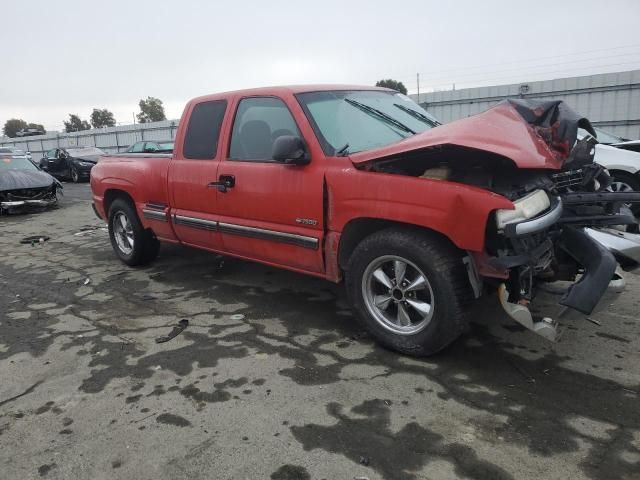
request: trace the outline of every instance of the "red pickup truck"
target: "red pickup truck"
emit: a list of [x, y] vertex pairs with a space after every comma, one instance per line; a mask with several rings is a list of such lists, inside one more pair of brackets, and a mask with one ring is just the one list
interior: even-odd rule
[[497, 291], [504, 308], [517, 321], [552, 340], [557, 335], [555, 321], [534, 319], [527, 308], [540, 282], [580, 278], [561, 299], [562, 304], [589, 314], [609, 284], [617, 264], [615, 256], [586, 233], [583, 227], [636, 223], [625, 203], [639, 200], [632, 195], [604, 193], [609, 178], [605, 170], [593, 163], [593, 138], [577, 141], [577, 127], [592, 131], [590, 124], [559, 102], [507, 101], [479, 115], [444, 125], [407, 97], [389, 89], [346, 86], [297, 86], [255, 89], [210, 95], [191, 100], [186, 106], [176, 136], [173, 155], [128, 154], [107, 156], [92, 169], [91, 180], [95, 213], [108, 222], [112, 246], [123, 263], [133, 266], [150, 262], [157, 256], [160, 242], [178, 243], [276, 266], [338, 282], [344, 278], [352, 305], [362, 323], [380, 343], [404, 353], [423, 356], [437, 352], [457, 338], [464, 329], [475, 299], [488, 291]]

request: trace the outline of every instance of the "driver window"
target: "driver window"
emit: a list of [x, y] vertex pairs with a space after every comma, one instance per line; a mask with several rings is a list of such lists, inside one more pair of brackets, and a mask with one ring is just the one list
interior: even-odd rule
[[49, 159], [55, 159], [56, 157], [56, 149], [51, 149], [53, 150], [50, 150], [46, 153], [46, 157]]
[[252, 97], [243, 99], [239, 104], [236, 114], [233, 127], [229, 155], [229, 160], [258, 161], [272, 161], [272, 149], [276, 138], [286, 135], [294, 135], [301, 136], [294, 119], [288, 108], [281, 99], [272, 97]]

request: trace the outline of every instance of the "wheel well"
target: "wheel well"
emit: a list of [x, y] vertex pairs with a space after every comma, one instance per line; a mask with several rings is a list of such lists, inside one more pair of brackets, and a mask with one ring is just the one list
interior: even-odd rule
[[110, 189], [105, 192], [104, 199], [104, 206], [105, 214], [108, 218], [109, 213], [109, 209], [114, 200], [121, 198], [128, 202], [135, 207], [135, 203], [133, 199], [127, 192], [123, 190], [114, 189]]
[[347, 223], [342, 232], [338, 249], [338, 263], [341, 269], [346, 270], [351, 255], [360, 242], [374, 233], [383, 230], [395, 227], [417, 231], [428, 232], [433, 235], [437, 235], [451, 244], [454, 245], [447, 237], [436, 231], [428, 228], [406, 223], [383, 219], [367, 218], [359, 218], [351, 221]]

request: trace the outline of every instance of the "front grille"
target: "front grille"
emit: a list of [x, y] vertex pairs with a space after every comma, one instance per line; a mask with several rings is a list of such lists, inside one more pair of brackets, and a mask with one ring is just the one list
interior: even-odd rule
[[3, 194], [7, 200], [30, 200], [41, 199], [50, 195], [56, 191], [51, 187], [42, 187], [44, 188], [20, 189], [3, 192]]
[[563, 172], [551, 175], [552, 180], [554, 183], [557, 190], [561, 192], [564, 192], [572, 190], [576, 187], [578, 187], [582, 185], [584, 181], [584, 173], [582, 169], [575, 170], [570, 170]]

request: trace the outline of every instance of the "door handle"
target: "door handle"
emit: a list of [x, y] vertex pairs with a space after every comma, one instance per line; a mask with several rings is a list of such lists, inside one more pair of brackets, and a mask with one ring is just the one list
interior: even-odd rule
[[210, 182], [207, 186], [207, 188], [216, 188], [219, 192], [224, 193], [226, 192], [228, 188], [233, 188], [235, 185], [235, 177], [232, 175], [220, 175], [219, 181], [214, 182]]

